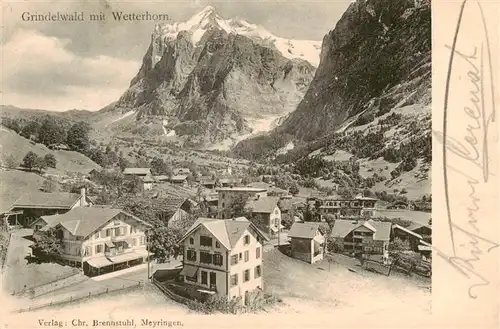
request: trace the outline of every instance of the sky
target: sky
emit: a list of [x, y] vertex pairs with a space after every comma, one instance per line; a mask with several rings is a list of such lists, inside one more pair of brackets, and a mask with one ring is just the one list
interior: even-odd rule
[[[149, 45], [155, 21], [116, 22], [111, 19], [111, 12], [141, 13], [146, 12], [168, 15], [171, 23], [188, 19], [209, 4], [224, 18], [241, 18], [264, 27], [277, 36], [298, 39], [322, 40], [325, 34], [333, 29], [351, 1], [341, 0], [318, 1], [308, 0], [271, 1], [267, 0], [256, 1], [220, 2], [192, 0], [162, 1], [133, 1], [110, 2], [105, 0], [93, 1], [44, 1], [2, 1], [3, 30], [0, 44], [3, 66], [2, 79], [2, 104], [25, 108], [58, 111], [77, 109], [96, 111], [117, 100], [126, 89], [139, 69], [144, 55]], [[57, 12], [66, 13], [83, 12], [86, 18], [91, 13], [105, 12], [108, 19], [104, 22], [47, 22], [22, 21], [23, 13], [42, 14]]]

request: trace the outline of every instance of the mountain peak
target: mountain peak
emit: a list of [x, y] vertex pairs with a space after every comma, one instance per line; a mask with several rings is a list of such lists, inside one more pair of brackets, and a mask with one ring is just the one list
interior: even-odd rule
[[162, 23], [156, 26], [152, 37], [160, 44], [169, 41], [176, 40], [180, 31], [186, 31], [191, 37], [191, 43], [196, 47], [202, 39], [206, 32], [213, 28], [222, 30], [229, 34], [235, 34], [245, 36], [254, 40], [264, 41], [268, 46], [273, 47], [277, 50], [285, 57], [290, 59], [299, 58], [306, 60], [314, 66], [318, 67], [321, 45], [321, 41], [287, 39], [276, 36], [261, 26], [250, 23], [242, 19], [225, 19], [218, 14], [213, 6], [207, 6], [184, 22], [178, 22], [171, 24]]

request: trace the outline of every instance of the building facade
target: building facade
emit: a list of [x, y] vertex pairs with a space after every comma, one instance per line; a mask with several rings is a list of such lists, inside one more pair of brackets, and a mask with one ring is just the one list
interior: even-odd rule
[[75, 209], [63, 214], [43, 217], [47, 225], [41, 229], [40, 234], [52, 228], [56, 230], [61, 242], [61, 252], [58, 256], [65, 264], [82, 268], [86, 275], [93, 276], [115, 271], [143, 263], [149, 255], [147, 250], [146, 231], [151, 225], [120, 209], [93, 207]]
[[326, 247], [325, 238], [319, 229], [319, 223], [308, 222], [306, 223], [294, 223], [291, 228], [288, 234], [288, 238], [290, 239], [290, 246], [291, 256], [311, 264], [321, 261], [326, 253]]
[[226, 220], [203, 218], [198, 219], [181, 240], [184, 249], [183, 268], [180, 274], [184, 283], [196, 287], [199, 291], [222, 296], [228, 299], [239, 297], [244, 301], [248, 293], [257, 289], [263, 289], [262, 271], [263, 242], [266, 238], [254, 225], [245, 218]]

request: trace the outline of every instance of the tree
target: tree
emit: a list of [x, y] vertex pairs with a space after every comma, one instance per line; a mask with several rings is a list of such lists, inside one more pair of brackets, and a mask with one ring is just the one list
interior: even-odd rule
[[293, 182], [290, 187], [289, 190], [289, 191], [292, 195], [296, 195], [300, 192], [298, 184], [295, 182]]
[[43, 157], [38, 157], [36, 161], [35, 168], [37, 168], [39, 172], [41, 172], [48, 167]]
[[11, 154], [7, 154], [9, 155], [2, 155], [2, 165], [8, 168], [15, 168], [17, 167], [19, 163], [17, 159]]
[[91, 124], [81, 121], [72, 125], [68, 131], [66, 142], [69, 148], [73, 150], [81, 152], [85, 152], [89, 149], [90, 145], [90, 140], [89, 135], [92, 129], [90, 125]]
[[31, 170], [36, 167], [39, 160], [39, 156], [35, 153], [31, 151], [29, 151], [25, 156], [23, 159], [23, 161], [21, 164], [21, 166]]
[[50, 228], [49, 230], [43, 232], [41, 231], [36, 232], [33, 236], [34, 242], [31, 247], [33, 256], [35, 257], [38, 262], [52, 262], [57, 259], [58, 255], [62, 253], [61, 239], [58, 231], [54, 228]]
[[289, 230], [294, 223], [294, 219], [292, 215], [288, 213], [284, 214], [282, 214], [281, 224], [283, 225], [285, 229]]
[[123, 186], [125, 190], [126, 193], [136, 194], [142, 192], [144, 183], [143, 182], [141, 178], [136, 176], [134, 176], [130, 178], [125, 180]]
[[57, 162], [57, 161], [54, 155], [52, 154], [46, 154], [44, 157], [45, 165], [46, 163], [47, 167], [54, 168], [56, 168]]
[[28, 139], [31, 139], [32, 136], [37, 136], [39, 132], [40, 126], [39, 122], [34, 120], [30, 121], [21, 129], [20, 135]]
[[232, 201], [227, 210], [228, 210], [227, 217], [233, 218], [240, 217], [245, 217], [250, 218], [251, 216], [251, 210], [246, 206], [249, 198], [243, 195], [239, 195], [232, 199]]
[[65, 132], [63, 127], [53, 117], [47, 116], [43, 122], [39, 130], [39, 141], [47, 146], [54, 144], [58, 144], [62, 143], [65, 139]]
[[170, 174], [170, 171], [167, 165], [162, 158], [156, 157], [155, 157], [151, 160], [150, 164], [151, 170], [153, 175], [165, 175]]
[[59, 189], [58, 183], [52, 178], [50, 177], [43, 182], [41, 187], [40, 188], [41, 191], [49, 193], [57, 192]]
[[331, 228], [328, 223], [324, 223], [324, 222], [319, 225], [319, 231], [325, 236], [329, 236], [331, 232]]
[[155, 199], [151, 199], [146, 197], [124, 194], [112, 203], [114, 207], [120, 208], [134, 215], [151, 224], [154, 227], [148, 231], [148, 240], [150, 252], [154, 253], [154, 257], [162, 261], [166, 259], [170, 256], [177, 253], [179, 249], [178, 241], [184, 235], [187, 230], [195, 221], [199, 214], [195, 213], [182, 220], [178, 221], [169, 225], [169, 221], [171, 213], [169, 204], [163, 198]]

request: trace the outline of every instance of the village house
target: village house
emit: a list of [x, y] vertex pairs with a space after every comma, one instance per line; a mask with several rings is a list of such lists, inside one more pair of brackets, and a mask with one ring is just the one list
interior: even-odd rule
[[241, 183], [242, 179], [241, 178], [233, 177], [219, 177], [217, 180], [216, 184], [219, 186], [224, 187], [232, 187], [237, 185]]
[[[416, 223], [414, 223], [406, 228], [396, 224], [392, 226], [392, 235], [393, 239], [398, 238], [403, 241], [408, 241], [409, 246], [412, 251], [419, 253], [423, 256], [421, 257], [429, 258], [432, 250], [431, 243], [431, 236], [432, 232], [428, 230], [428, 227], [424, 225]], [[415, 231], [414, 228], [418, 228]]]
[[147, 191], [152, 189], [153, 185], [155, 182], [154, 178], [150, 175], [145, 175], [147, 176], [141, 177], [141, 178], [143, 182], [143, 190]]
[[125, 168], [123, 172], [125, 178], [130, 178], [134, 176], [141, 177], [151, 176], [152, 174], [150, 168]]
[[19, 199], [15, 201], [10, 210], [12, 212], [18, 213], [16, 221], [18, 223], [10, 223], [10, 225], [20, 225], [26, 227], [31, 227], [37, 229], [36, 223], [41, 216], [59, 214], [64, 213], [76, 208], [92, 206], [93, 202], [88, 197], [86, 193], [86, 189], [82, 188], [79, 194], [75, 193], [55, 192], [56, 193], [37, 192], [33, 192], [22, 195]]
[[314, 222], [306, 222], [304, 223], [294, 223], [291, 228], [288, 234], [288, 237], [290, 241], [290, 249], [292, 257], [312, 264], [323, 260], [326, 250], [325, 238], [319, 229], [320, 223]]
[[175, 185], [183, 186], [187, 186], [187, 178], [188, 176], [184, 174], [177, 174], [179, 175], [175, 175], [170, 178], [170, 182]]
[[246, 302], [247, 294], [257, 289], [263, 289], [262, 269], [263, 243], [268, 239], [249, 221], [243, 217], [223, 220], [218, 219], [200, 218], [195, 222], [181, 239], [179, 243], [183, 245], [183, 267], [180, 273], [181, 278], [185, 284], [191, 286], [194, 295], [203, 294], [210, 295], [215, 294], [223, 296], [229, 300], [240, 296]]
[[217, 188], [216, 190], [218, 194], [218, 211], [223, 212], [229, 208], [232, 204], [234, 199], [240, 198], [251, 199], [255, 199], [261, 197], [267, 196], [267, 190], [262, 188], [240, 187], [227, 187], [225, 188]]
[[333, 215], [338, 219], [355, 218], [363, 217], [364, 218], [369, 218], [375, 216], [375, 206], [377, 199], [367, 197], [359, 196], [352, 199], [347, 199], [337, 195], [338, 196], [330, 196], [316, 199], [320, 204], [319, 210], [322, 217], [328, 214]]
[[62, 253], [57, 256], [65, 263], [71, 266], [81, 267], [85, 275], [93, 276], [111, 272], [143, 263], [149, 257], [145, 232], [151, 225], [120, 209], [115, 209], [108, 207], [88, 207], [84, 208], [76, 208], [63, 214], [42, 217], [43, 222], [47, 224], [34, 234], [35, 240], [39, 234], [52, 228], [56, 230], [58, 237], [61, 241]]
[[159, 176], [154, 176], [155, 181], [160, 182], [158, 183], [164, 182], [168, 182], [170, 178], [170, 176], [164, 175], [157, 175]]
[[281, 211], [278, 205], [279, 199], [278, 197], [263, 196], [255, 199], [251, 199], [247, 202], [246, 207], [252, 213], [251, 220], [258, 228], [269, 236], [269, 237], [274, 236], [280, 232], [283, 228], [281, 221]]
[[215, 188], [216, 183], [216, 179], [211, 177], [200, 177], [199, 181], [200, 185], [208, 189], [211, 189]]
[[342, 251], [352, 253], [366, 253], [383, 255], [384, 260], [388, 260], [389, 245], [391, 238], [391, 229], [392, 223], [388, 222], [382, 222], [370, 220], [366, 221], [352, 220], [336, 220], [332, 230], [331, 235], [338, 243]]
[[178, 168], [174, 170], [174, 174], [177, 175], [185, 175], [187, 176], [191, 174], [191, 170], [188, 168]]

